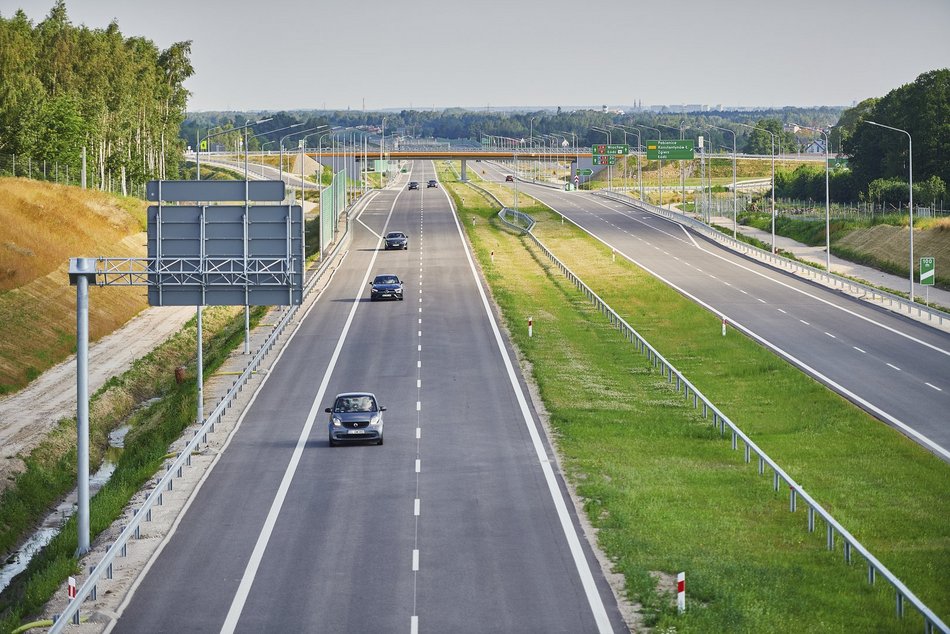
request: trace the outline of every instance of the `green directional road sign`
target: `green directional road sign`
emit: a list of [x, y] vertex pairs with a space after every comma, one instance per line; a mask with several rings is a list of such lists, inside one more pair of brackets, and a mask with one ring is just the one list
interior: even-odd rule
[[920, 284], [927, 286], [934, 285], [935, 279], [935, 257], [925, 257], [920, 259]]
[[577, 175], [592, 175], [593, 170], [589, 168], [583, 168], [581, 169], [577, 169], [576, 172]]
[[629, 152], [629, 146], [625, 144], [608, 144], [606, 150], [607, 148], [607, 154], [612, 155], [627, 155]]
[[616, 165], [616, 156], [600, 155], [596, 155], [592, 157], [592, 161], [593, 165]]
[[694, 158], [693, 147], [693, 143], [692, 139], [682, 140], [671, 139], [673, 140], [648, 140], [646, 144], [648, 160], [691, 160]]

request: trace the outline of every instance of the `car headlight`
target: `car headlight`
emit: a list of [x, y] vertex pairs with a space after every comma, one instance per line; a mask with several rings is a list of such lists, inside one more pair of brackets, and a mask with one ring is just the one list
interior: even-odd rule
[[381, 422], [381, 418], [378, 414], [370, 419], [369, 424], [375, 426], [380, 424]]
[[371, 291], [371, 293], [377, 293], [380, 291], [376, 288], [372, 288]]
[[342, 421], [338, 418], [336, 417], [332, 417], [331, 422], [333, 426], [337, 426], [338, 427], [342, 425]]

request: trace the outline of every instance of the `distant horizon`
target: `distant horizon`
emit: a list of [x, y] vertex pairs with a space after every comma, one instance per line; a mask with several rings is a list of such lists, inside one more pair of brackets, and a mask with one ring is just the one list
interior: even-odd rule
[[[187, 108], [186, 113], [245, 113], [249, 112], [262, 113], [297, 112], [399, 112], [403, 111], [440, 112], [448, 110], [459, 110], [469, 112], [479, 112], [492, 113], [556, 111], [559, 106], [564, 114], [577, 111], [601, 111], [603, 106], [560, 106], [556, 105], [542, 106], [461, 106], [415, 106], [398, 106], [379, 108], [303, 108], [299, 107], [283, 108], [215, 109], [194, 110]], [[639, 112], [661, 114], [680, 114], [730, 112], [758, 112], [777, 111], [787, 109], [845, 109], [854, 107], [856, 103], [848, 105], [834, 105], [828, 104], [814, 105], [750, 106], [731, 105], [709, 110], [665, 111], [654, 110], [645, 106], [641, 109], [631, 106], [607, 104], [609, 111], [624, 110], [625, 114], [634, 114]], [[685, 104], [652, 104], [651, 106], [677, 107]]]

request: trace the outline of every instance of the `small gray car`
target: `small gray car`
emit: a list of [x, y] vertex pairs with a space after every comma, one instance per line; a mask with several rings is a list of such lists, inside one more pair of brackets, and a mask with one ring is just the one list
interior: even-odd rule
[[335, 398], [333, 406], [326, 408], [325, 412], [329, 414], [328, 429], [329, 446], [335, 446], [341, 442], [354, 441], [371, 441], [383, 446], [383, 413], [387, 408], [379, 406], [374, 394], [366, 392], [347, 392], [338, 394]]

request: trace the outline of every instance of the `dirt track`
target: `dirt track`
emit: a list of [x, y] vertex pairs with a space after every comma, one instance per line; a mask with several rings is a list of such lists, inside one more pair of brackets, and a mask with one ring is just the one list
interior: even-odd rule
[[[21, 391], [0, 399], [0, 493], [11, 482], [10, 477], [23, 469], [23, 461], [17, 456], [24, 456], [37, 446], [61, 418], [76, 415], [76, 365], [74, 356], [48, 370]], [[135, 359], [145, 355], [180, 329], [183, 324], [196, 313], [193, 307], [153, 307], [145, 310], [121, 328], [90, 346], [89, 357], [89, 393], [93, 395], [109, 378], [125, 372]]]

